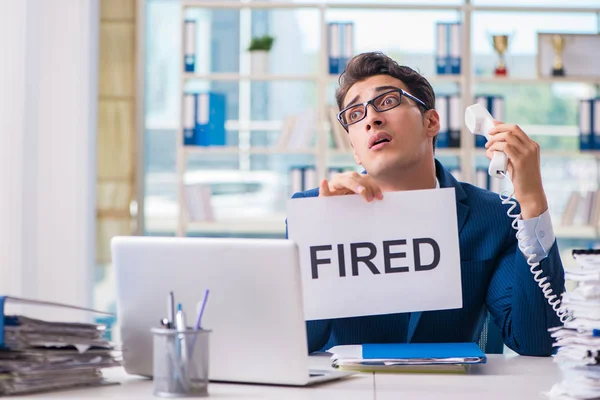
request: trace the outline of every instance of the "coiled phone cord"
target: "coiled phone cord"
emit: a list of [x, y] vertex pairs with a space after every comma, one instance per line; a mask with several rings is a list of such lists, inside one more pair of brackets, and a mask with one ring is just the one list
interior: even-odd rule
[[[529, 238], [528, 236], [523, 236], [523, 228], [518, 228], [518, 222], [519, 214], [510, 213], [517, 207], [517, 203], [513, 200], [514, 192], [514, 187], [513, 190], [505, 189], [500, 192], [499, 196], [503, 204], [510, 206], [507, 212], [508, 217], [513, 218], [511, 223], [512, 227], [517, 231], [516, 235], [519, 248], [526, 257], [528, 265], [530, 266], [530, 271], [533, 275], [536, 282], [542, 291], [549, 304], [555, 312], [563, 325], [572, 319], [572, 317], [565, 308], [561, 307], [561, 299], [553, 291], [550, 283], [547, 277], [542, 277], [542, 269], [538, 268], [540, 264], [532, 260], [537, 256], [531, 252], [533, 246], [526, 246], [525, 244]], [[512, 182], [506, 173], [501, 173], [506, 180], [512, 184]]]

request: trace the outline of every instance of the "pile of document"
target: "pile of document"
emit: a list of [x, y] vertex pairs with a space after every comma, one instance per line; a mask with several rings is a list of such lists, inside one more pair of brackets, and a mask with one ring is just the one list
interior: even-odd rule
[[80, 323], [50, 322], [18, 315], [3, 315], [4, 328], [0, 338], [3, 338], [3, 346], [0, 350], [0, 395], [9, 395], [86, 386], [94, 386], [106, 384], [100, 368], [112, 367], [120, 364], [118, 356], [110, 342], [103, 338], [104, 325]]
[[555, 340], [554, 346], [558, 347], [554, 360], [561, 367], [562, 381], [553, 386], [549, 396], [564, 399], [600, 399], [600, 250], [574, 250], [573, 255], [577, 263], [577, 267], [566, 270], [565, 279], [577, 282], [577, 286], [574, 290], [564, 294], [562, 300], [562, 306], [566, 308], [572, 318], [561, 327], [554, 328], [550, 330]]

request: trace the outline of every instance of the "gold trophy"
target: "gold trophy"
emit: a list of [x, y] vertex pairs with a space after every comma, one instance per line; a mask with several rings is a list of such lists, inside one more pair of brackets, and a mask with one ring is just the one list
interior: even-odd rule
[[499, 61], [497, 67], [496, 65], [495, 74], [497, 76], [507, 76], [507, 70], [505, 60], [505, 54], [508, 48], [509, 39], [508, 35], [492, 35], [494, 50], [498, 53], [499, 57]]
[[551, 37], [551, 42], [555, 52], [555, 56], [553, 65], [552, 74], [554, 76], [565, 76], [565, 72], [563, 62], [562, 54], [564, 50], [566, 40], [564, 36], [556, 34]]

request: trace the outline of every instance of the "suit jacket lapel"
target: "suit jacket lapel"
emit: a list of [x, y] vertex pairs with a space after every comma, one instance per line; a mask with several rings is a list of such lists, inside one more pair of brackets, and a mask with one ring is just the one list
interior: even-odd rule
[[[463, 201], [467, 198], [466, 194], [456, 179], [435, 159], [436, 169], [436, 174], [441, 188], [448, 187], [454, 187], [456, 199], [457, 223], [459, 235], [463, 228], [469, 213], [469, 208]], [[411, 342], [422, 314], [422, 312], [412, 312], [410, 314], [407, 332], [406, 342], [409, 343]]]

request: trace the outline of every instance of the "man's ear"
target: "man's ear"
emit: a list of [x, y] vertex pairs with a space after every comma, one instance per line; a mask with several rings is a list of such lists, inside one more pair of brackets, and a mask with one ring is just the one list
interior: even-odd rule
[[353, 151], [353, 157], [355, 161], [358, 165], [362, 165], [362, 162], [361, 162], [359, 157], [356, 152], [356, 148], [353, 145], [350, 139], [349, 141], [352, 147]]
[[424, 121], [425, 127], [427, 134], [427, 136], [432, 138], [438, 134], [440, 127], [440, 119], [439, 115], [435, 109], [431, 109], [426, 112], [424, 116]]

